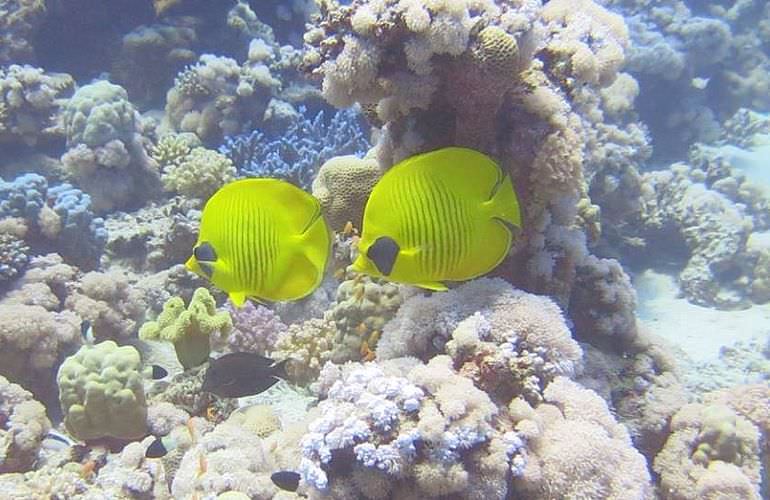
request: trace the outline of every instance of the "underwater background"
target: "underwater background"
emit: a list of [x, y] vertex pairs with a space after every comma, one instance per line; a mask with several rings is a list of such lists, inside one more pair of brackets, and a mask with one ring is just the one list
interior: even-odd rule
[[[0, 499], [607, 499], [722, 500], [770, 498], [770, 4], [765, 0], [217, 0], [0, 0]], [[387, 279], [352, 266], [367, 230], [365, 208], [390, 168], [416, 155], [452, 146], [480, 151], [513, 183], [520, 219], [503, 262], [481, 276], [426, 290], [417, 278]], [[248, 300], [241, 308], [207, 278], [206, 264], [190, 273], [188, 258], [209, 262], [198, 238], [206, 202], [224, 185], [245, 178], [281, 179], [305, 191], [304, 203], [320, 207], [330, 240], [318, 280], [300, 301]], [[270, 212], [287, 218], [309, 208], [298, 202]], [[481, 167], [467, 164], [468, 185], [482, 175]], [[253, 235], [235, 230], [241, 246], [251, 248]], [[267, 207], [268, 198], [256, 197], [249, 203]]]

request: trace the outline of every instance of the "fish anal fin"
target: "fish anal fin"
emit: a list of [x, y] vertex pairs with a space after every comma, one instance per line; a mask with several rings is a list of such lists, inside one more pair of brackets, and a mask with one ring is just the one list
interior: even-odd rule
[[236, 307], [241, 308], [245, 304], [246, 300], [246, 293], [242, 291], [233, 291], [228, 294], [231, 301]]
[[448, 290], [448, 287], [444, 283], [436, 281], [437, 282], [429, 282], [415, 283], [414, 286], [430, 290], [435, 291], [443, 292]]

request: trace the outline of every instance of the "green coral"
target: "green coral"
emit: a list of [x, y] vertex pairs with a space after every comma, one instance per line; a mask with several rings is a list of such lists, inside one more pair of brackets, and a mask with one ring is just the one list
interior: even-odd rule
[[209, 337], [213, 332], [218, 331], [228, 333], [232, 327], [232, 320], [228, 312], [217, 312], [214, 297], [204, 288], [197, 288], [194, 293], [189, 305], [185, 310], [184, 301], [179, 297], [173, 297], [164, 304], [163, 310], [156, 321], [146, 322], [139, 331], [140, 338], [150, 340], [156, 339], [173, 342], [178, 359], [185, 369], [193, 368], [207, 361], [210, 352]]
[[151, 150], [150, 155], [160, 166], [165, 167], [169, 165], [178, 165], [184, 161], [194, 147], [200, 146], [200, 142], [194, 134], [188, 133], [183, 133], [179, 134], [169, 134], [160, 138], [158, 142]]
[[693, 462], [706, 466], [715, 459], [741, 466], [746, 462], [747, 457], [756, 455], [754, 450], [747, 446], [742, 437], [756, 432], [750, 422], [736, 415], [729, 407], [722, 405], [707, 406], [703, 413], [703, 419], [701, 429], [697, 439], [697, 446], [692, 455]]
[[75, 437], [82, 440], [90, 440], [108, 437], [123, 439], [138, 439], [147, 434], [146, 421], [147, 413], [140, 354], [133, 346], [119, 346], [113, 341], [106, 341], [95, 345], [85, 345], [62, 363], [57, 376], [60, 404], [64, 417], [65, 428]]

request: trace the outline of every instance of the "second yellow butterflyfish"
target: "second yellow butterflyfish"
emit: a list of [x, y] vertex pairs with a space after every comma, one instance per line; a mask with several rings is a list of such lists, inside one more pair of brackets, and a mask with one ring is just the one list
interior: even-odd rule
[[506, 256], [511, 246], [514, 227], [521, 227], [519, 204], [511, 180], [491, 158], [477, 151], [465, 148], [449, 147], [408, 158], [389, 169], [375, 186], [365, 207], [361, 237], [358, 246], [359, 255], [353, 264], [353, 269], [370, 275], [434, 290], [447, 290], [446, 282], [468, 280], [485, 274], [497, 266]]

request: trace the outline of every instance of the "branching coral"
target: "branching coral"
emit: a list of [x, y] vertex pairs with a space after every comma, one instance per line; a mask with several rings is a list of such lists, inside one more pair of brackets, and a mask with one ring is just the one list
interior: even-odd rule
[[369, 145], [368, 136], [361, 127], [358, 114], [353, 110], [338, 111], [327, 123], [323, 111], [319, 111], [314, 118], [308, 118], [306, 108], [300, 107], [299, 112], [279, 135], [267, 134], [260, 130], [255, 130], [249, 134], [229, 137], [218, 150], [232, 160], [241, 175], [252, 177], [276, 177], [286, 179], [308, 190], [321, 165], [335, 155], [348, 154], [362, 155]]
[[228, 302], [225, 308], [232, 318], [233, 326], [232, 330], [219, 335], [215, 334], [211, 343], [222, 345], [227, 351], [236, 352], [250, 352], [265, 355], [275, 348], [277, 340], [288, 328], [273, 310], [261, 305], [249, 301], [239, 309]]
[[321, 319], [313, 318], [300, 323], [294, 323], [290, 325], [287, 331], [279, 335], [273, 348], [271, 356], [276, 359], [288, 359], [286, 370], [290, 380], [297, 384], [306, 385], [316, 379], [324, 363], [331, 359], [334, 342], [337, 331], [332, 319]]
[[236, 170], [229, 158], [219, 152], [201, 147], [194, 148], [175, 163], [171, 163], [165, 167], [161, 179], [165, 190], [175, 192], [187, 197], [205, 201], [223, 185], [235, 179]]
[[80, 343], [80, 319], [72, 312], [50, 312], [38, 305], [20, 305], [2, 304], [0, 308], [0, 342], [3, 347], [0, 351], [0, 373], [14, 382], [19, 383], [38, 394], [45, 395], [50, 388], [50, 383], [57, 363], [64, 354]]
[[275, 78], [260, 58], [247, 60], [243, 65], [239, 65], [234, 59], [205, 54], [199, 57], [198, 62], [181, 72], [166, 97], [165, 123], [169, 131], [195, 133], [204, 144], [212, 145], [221, 141], [224, 136], [240, 133], [247, 124], [261, 121], [271, 97], [280, 88], [280, 81]]
[[206, 288], [198, 288], [186, 308], [182, 297], [173, 297], [164, 304], [163, 310], [156, 320], [143, 324], [139, 331], [140, 338], [147, 339], [156, 339], [172, 342], [176, 350], [179, 361], [185, 369], [193, 368], [207, 361], [210, 350], [210, 336], [216, 331], [223, 331], [228, 332], [232, 327], [232, 320], [228, 312], [217, 312], [215, 300]]
[[[74, 79], [66, 74], [46, 73], [42, 69], [26, 65], [12, 64], [6, 68], [0, 70], [0, 133], [0, 142], [13, 143], [17, 141], [32, 146], [43, 140], [60, 136], [63, 132], [58, 126], [55, 119], [66, 98], [71, 94], [74, 86]], [[3, 46], [3, 29], [0, 27], [0, 52]], [[0, 26], [5, 18], [4, 14], [0, 16]]]

